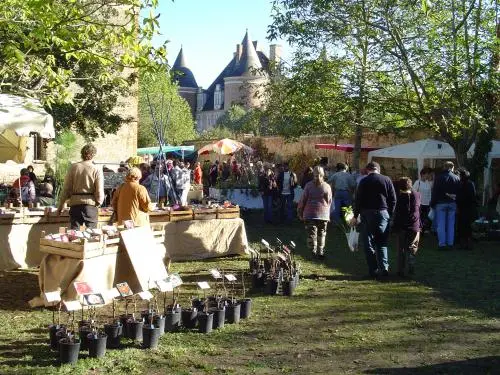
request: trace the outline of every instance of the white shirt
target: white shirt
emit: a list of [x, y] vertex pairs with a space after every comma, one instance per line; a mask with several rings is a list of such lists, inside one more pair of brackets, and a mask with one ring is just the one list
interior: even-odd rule
[[426, 181], [418, 180], [414, 183], [413, 188], [413, 190], [420, 193], [421, 197], [421, 205], [427, 206], [430, 205], [431, 198], [432, 192], [432, 181]]
[[282, 195], [287, 195], [291, 194], [290, 189], [290, 172], [288, 171], [289, 172], [284, 172], [283, 183]]

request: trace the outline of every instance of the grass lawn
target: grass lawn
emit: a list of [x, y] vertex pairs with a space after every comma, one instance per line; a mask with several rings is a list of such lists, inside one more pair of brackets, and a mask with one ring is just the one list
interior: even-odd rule
[[[285, 226], [270, 226], [264, 224], [260, 213], [246, 213], [244, 217], [250, 242], [257, 247], [262, 237], [271, 241], [277, 236], [284, 240], [295, 240], [303, 278], [293, 297], [253, 295], [253, 316], [237, 325], [230, 325], [209, 335], [187, 332], [163, 335], [158, 350], [141, 350], [137, 344], [129, 343], [125, 349], [108, 351], [104, 359], [82, 359], [74, 366], [58, 366], [56, 353], [49, 349], [47, 327], [52, 322], [52, 312], [47, 310], [30, 311], [26, 302], [38, 293], [36, 271], [0, 272], [0, 374], [235, 374], [500, 374], [500, 243], [478, 243], [474, 251], [437, 252], [434, 237], [424, 238], [418, 255], [416, 274], [412, 279], [401, 280], [394, 277], [383, 283], [363, 278], [367, 272], [363, 252], [349, 253], [344, 235], [330, 227], [327, 237], [328, 254], [324, 263], [313, 259], [305, 248], [305, 230], [300, 222]], [[179, 272], [187, 282], [183, 285], [181, 305], [187, 306], [189, 297], [198, 295], [194, 282], [198, 280], [210, 280], [207, 270], [214, 267], [230, 270], [245, 270], [248, 266], [247, 258], [226, 258], [196, 262], [174, 263], [171, 271]], [[396, 257], [392, 246], [390, 256], [391, 265], [395, 265]]]

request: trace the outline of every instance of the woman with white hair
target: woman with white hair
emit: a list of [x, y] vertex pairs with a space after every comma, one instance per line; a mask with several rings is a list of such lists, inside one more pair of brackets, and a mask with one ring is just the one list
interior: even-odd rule
[[128, 173], [124, 182], [115, 192], [112, 199], [112, 204], [118, 225], [123, 224], [123, 221], [132, 220], [135, 226], [145, 226], [149, 225], [149, 217], [148, 213], [151, 209], [150, 207], [151, 201], [148, 192], [145, 187], [139, 184], [142, 174], [138, 168], [134, 167], [128, 171]]
[[324, 181], [325, 172], [321, 166], [316, 166], [313, 171], [313, 180], [306, 184], [302, 195], [298, 205], [298, 214], [300, 219], [304, 221], [307, 233], [307, 244], [314, 256], [318, 255], [323, 258], [325, 251], [326, 233], [327, 225], [330, 219], [330, 208], [332, 201], [332, 193], [330, 185]]

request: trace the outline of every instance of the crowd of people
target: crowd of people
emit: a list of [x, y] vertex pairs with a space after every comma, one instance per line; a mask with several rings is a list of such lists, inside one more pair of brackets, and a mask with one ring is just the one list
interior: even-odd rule
[[46, 164], [46, 171], [43, 179], [39, 179], [34, 172], [34, 168], [31, 165], [26, 168], [21, 169], [19, 178], [13, 181], [7, 197], [6, 202], [10, 203], [14, 206], [33, 206], [38, 203], [42, 206], [49, 206], [54, 204], [54, 196], [56, 184], [53, 170]]
[[[382, 278], [388, 276], [389, 264], [387, 249], [390, 230], [398, 234], [398, 260], [397, 271], [399, 275], [412, 274], [415, 268], [415, 262], [421, 234], [434, 232], [438, 241], [438, 250], [442, 251], [456, 248], [472, 249], [472, 224], [478, 215], [476, 191], [468, 171], [462, 167], [455, 171], [454, 164], [447, 160], [441, 170], [436, 171], [428, 167], [422, 169], [417, 180], [413, 183], [409, 177], [402, 177], [395, 181], [381, 174], [381, 166], [375, 162], [368, 163], [360, 173], [354, 174], [350, 173], [346, 164], [338, 163], [334, 172], [328, 173], [324, 166], [309, 167], [302, 173], [302, 181], [298, 183], [296, 175], [289, 170], [287, 162], [274, 168], [261, 168], [259, 175], [259, 189], [262, 196], [265, 222], [272, 222], [276, 204], [280, 207], [279, 220], [286, 222], [292, 219], [289, 203], [293, 201], [295, 187], [301, 185], [303, 192], [298, 204], [298, 217], [305, 222], [308, 246], [315, 256], [325, 257], [325, 243], [327, 228], [330, 221], [345, 228], [345, 224], [358, 227], [364, 248], [370, 276]], [[344, 222], [343, 208], [353, 206], [354, 218], [348, 223]]]

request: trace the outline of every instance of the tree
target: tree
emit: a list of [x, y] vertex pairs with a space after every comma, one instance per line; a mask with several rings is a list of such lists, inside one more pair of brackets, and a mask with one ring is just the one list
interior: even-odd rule
[[[340, 126], [342, 133], [350, 127], [355, 136], [355, 147], [353, 157], [353, 167], [358, 170], [363, 129], [378, 127], [385, 121], [384, 114], [378, 102], [379, 72], [384, 71], [379, 54], [380, 50], [374, 42], [374, 31], [367, 25], [377, 1], [373, 0], [326, 1], [322, 0], [273, 0], [273, 23], [269, 28], [269, 38], [286, 37], [291, 44], [297, 46], [302, 51], [329, 54], [333, 57], [330, 62], [331, 72], [322, 71], [336, 82], [335, 87], [342, 85], [341, 91], [332, 96], [343, 97], [343, 101], [351, 110], [349, 116], [342, 116], [338, 119], [333, 119], [326, 106], [322, 108], [320, 103], [315, 114], [311, 112], [309, 120], [314, 122], [314, 117], [319, 117], [320, 122], [332, 121], [329, 127], [336, 126], [339, 120], [347, 122]], [[320, 95], [314, 101], [322, 100], [321, 88], [313, 87], [311, 89]], [[400, 121], [391, 117], [389, 120], [391, 125]], [[346, 109], [340, 109], [340, 113], [344, 114]], [[326, 61], [322, 68], [328, 68]], [[299, 128], [307, 131], [308, 127]], [[342, 67], [339, 71], [339, 63]]]
[[159, 144], [159, 135], [155, 126], [154, 122], [163, 124], [163, 133], [161, 134], [164, 144], [178, 145], [187, 140], [193, 140], [196, 136], [195, 129], [189, 105], [178, 93], [177, 86], [173, 83], [165, 65], [162, 69], [157, 70], [153, 73], [140, 70], [139, 87], [139, 124], [138, 143], [139, 147], [155, 146]]
[[[54, 116], [57, 130], [74, 128], [83, 135], [91, 138], [104, 132], [115, 132], [126, 119], [121, 117], [119, 112], [112, 113], [120, 96], [128, 94], [136, 79], [135, 68], [151, 70], [158, 66], [150, 62], [164, 62], [166, 55], [164, 45], [157, 48], [152, 47], [151, 40], [159, 25], [158, 16], [154, 13], [158, 0], [10, 0], [3, 0], [0, 4], [0, 90], [39, 99]], [[139, 16], [150, 12], [139, 24]]]
[[239, 105], [232, 105], [230, 109], [223, 114], [218, 120], [216, 126], [226, 128], [232, 133], [236, 135], [247, 134], [260, 135], [261, 131], [262, 111], [258, 108], [254, 108], [247, 110], [243, 107]]
[[[404, 89], [393, 96], [390, 92], [385, 92], [391, 99], [389, 104], [403, 104], [392, 109], [413, 120], [419, 127], [434, 130], [454, 148], [459, 165], [464, 165], [468, 149], [481, 133], [494, 134], [495, 122], [498, 115], [498, 103], [496, 97], [499, 91], [498, 62], [498, 25], [496, 19], [498, 10], [495, 3], [481, 0], [443, 0], [435, 3], [429, 9], [425, 1], [422, 10], [416, 2], [397, 3], [385, 1], [368, 24], [377, 34], [376, 38], [377, 42], [385, 52], [384, 63], [392, 68], [392, 84]], [[481, 146], [478, 150], [484, 152], [485, 148]]]

